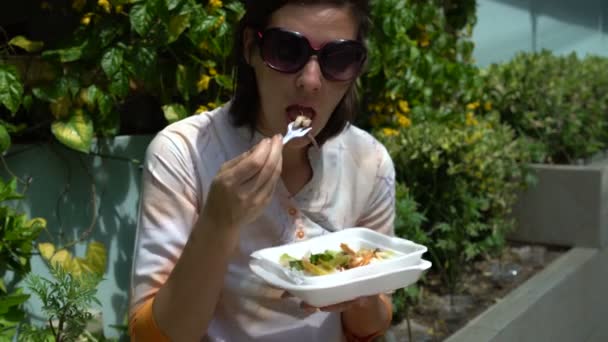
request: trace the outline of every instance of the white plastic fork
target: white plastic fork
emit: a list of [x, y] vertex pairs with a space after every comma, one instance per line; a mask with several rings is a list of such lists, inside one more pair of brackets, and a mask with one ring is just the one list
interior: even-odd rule
[[302, 127], [294, 129], [293, 127], [295, 121], [288, 124], [287, 131], [286, 135], [283, 138], [283, 144], [285, 144], [289, 141], [294, 138], [305, 136], [312, 128], [313, 127], [308, 127], [306, 128]]

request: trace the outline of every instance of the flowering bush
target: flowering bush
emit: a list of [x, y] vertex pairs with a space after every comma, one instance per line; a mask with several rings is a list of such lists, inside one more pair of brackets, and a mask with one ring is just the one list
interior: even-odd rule
[[369, 69], [361, 81], [361, 91], [364, 104], [367, 111], [359, 123], [366, 127], [385, 127], [394, 129], [408, 126], [420, 120], [445, 120], [459, 115], [467, 104], [481, 98], [481, 80], [478, 69], [471, 64], [473, 45], [469, 38], [475, 21], [474, 10], [475, 2], [465, 1], [414, 1], [384, 0], [375, 2], [373, 9], [374, 23], [369, 43], [370, 49]]
[[462, 123], [447, 124], [431, 121], [421, 122], [410, 127], [392, 131], [388, 136], [384, 130], [377, 132], [389, 150], [397, 166], [397, 179], [407, 186], [412, 198], [418, 203], [418, 210], [423, 217], [420, 224], [405, 226], [410, 228], [397, 232], [408, 238], [415, 238], [429, 246], [430, 255], [445, 284], [453, 291], [457, 290], [459, 276], [464, 264], [481, 254], [497, 251], [503, 246], [506, 233], [513, 227], [513, 222], [507, 218], [518, 191], [526, 180], [526, 171], [521, 165], [530, 159], [524, 140], [515, 140], [512, 128], [500, 123], [496, 116], [477, 118], [467, 116]]
[[586, 158], [607, 147], [608, 141], [607, 127], [608, 93], [608, 59], [600, 57], [592, 56], [581, 59], [574, 54], [567, 56], [557, 56], [548, 51], [537, 53], [521, 53], [508, 63], [492, 65], [485, 72], [486, 93], [500, 114], [503, 121], [514, 127], [518, 134], [529, 137], [535, 141], [541, 153], [535, 158], [535, 162], [562, 163], [571, 163], [580, 158]]
[[[386, 0], [375, 2], [373, 18], [381, 18], [371, 34], [369, 71], [362, 79], [361, 88], [368, 115], [363, 117], [361, 124], [367, 127], [387, 146], [395, 162], [398, 183], [408, 189], [398, 197], [396, 231], [398, 235], [427, 245], [434, 265], [432, 272], [440, 272], [444, 284], [453, 292], [457, 290], [460, 272], [464, 263], [482, 254], [500, 250], [504, 242], [505, 235], [513, 226], [507, 215], [518, 191], [528, 179], [524, 164], [531, 159], [530, 145], [523, 139], [516, 139], [513, 130], [498, 121], [490, 96], [484, 92], [484, 80], [479, 69], [473, 65], [471, 56], [473, 45], [469, 38], [474, 21], [474, 2], [460, 1], [453, 3], [460, 5], [460, 12], [449, 11], [443, 1], [409, 1]], [[405, 298], [396, 295], [396, 303], [412, 301], [407, 299], [410, 294], [401, 293]]]

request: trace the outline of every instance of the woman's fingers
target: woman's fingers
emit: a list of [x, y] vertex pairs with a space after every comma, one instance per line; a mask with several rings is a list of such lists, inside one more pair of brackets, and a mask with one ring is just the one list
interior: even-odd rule
[[263, 167], [252, 181], [254, 182], [252, 189], [253, 193], [262, 193], [264, 188], [273, 187], [276, 182], [276, 175], [277, 171], [280, 174], [282, 167], [282, 142], [280, 136], [273, 138], [272, 148]]
[[250, 149], [242, 153], [236, 157], [232, 159], [227, 161], [222, 165], [222, 169], [226, 170], [229, 169], [233, 167], [249, 156], [255, 151], [261, 148], [262, 148], [265, 143], [268, 143], [268, 140], [266, 138], [260, 141], [260, 142]]
[[272, 147], [272, 139], [264, 139], [244, 158], [240, 160], [230, 168], [228, 170], [230, 180], [235, 184], [244, 184], [256, 175], [262, 168], [265, 164]]
[[304, 302], [301, 302], [300, 306], [303, 310], [307, 311], [318, 310], [326, 312], [341, 312], [346, 310], [354, 306], [359, 304], [360, 299], [356, 299], [354, 300], [348, 301], [327, 306], [318, 308], [310, 305]]

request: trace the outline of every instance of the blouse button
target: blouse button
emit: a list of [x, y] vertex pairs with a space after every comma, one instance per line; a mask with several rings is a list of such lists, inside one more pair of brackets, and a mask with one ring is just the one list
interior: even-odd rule
[[303, 239], [305, 235], [304, 231], [300, 228], [296, 231], [296, 237], [299, 239]]
[[295, 216], [297, 213], [298, 212], [297, 209], [296, 209], [292, 207], [291, 206], [288, 210], [289, 215], [291, 216]]

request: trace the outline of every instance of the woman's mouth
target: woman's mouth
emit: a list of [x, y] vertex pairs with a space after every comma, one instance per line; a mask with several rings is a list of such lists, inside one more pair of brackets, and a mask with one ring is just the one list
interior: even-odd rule
[[300, 105], [291, 105], [286, 108], [286, 114], [289, 122], [295, 121], [298, 116], [304, 116], [308, 118], [312, 121], [316, 115], [316, 110], [315, 112], [314, 108]]

